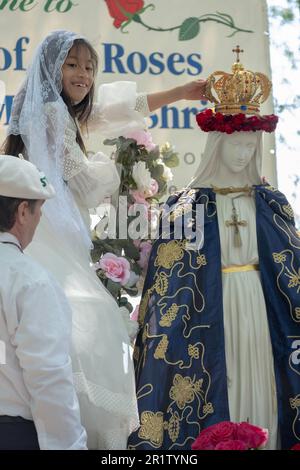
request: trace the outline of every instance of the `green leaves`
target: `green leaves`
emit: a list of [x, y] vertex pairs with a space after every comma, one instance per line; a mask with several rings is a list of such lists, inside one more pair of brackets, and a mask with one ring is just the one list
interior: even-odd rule
[[176, 153], [172, 153], [172, 154], [165, 156], [164, 155], [163, 161], [167, 167], [168, 166], [169, 168], [173, 168], [178, 166], [180, 162], [179, 159], [178, 154]]
[[120, 296], [118, 303], [120, 307], [126, 307], [130, 314], [133, 310], [133, 306], [129, 303], [127, 298], [122, 296], [121, 298]]
[[164, 172], [164, 168], [163, 165], [159, 164], [158, 165], [154, 167], [151, 171], [151, 175], [154, 179], [159, 180], [162, 176]]
[[[138, 248], [136, 248], [134, 244], [128, 241], [127, 242], [123, 247], [125, 256], [130, 259], [134, 260], [135, 261], [139, 260], [140, 256], [140, 254]], [[140, 269], [138, 274], [140, 274]]]
[[138, 291], [137, 287], [130, 288], [126, 287], [123, 286], [123, 288], [126, 292], [129, 295], [133, 297], [136, 297], [138, 295]]
[[113, 138], [115, 139], [105, 139], [103, 143], [105, 144], [103, 145], [108, 145], [112, 146], [117, 144], [119, 140], [118, 138]]
[[110, 293], [117, 299], [121, 290], [122, 287], [120, 283], [112, 281], [111, 279], [107, 279], [106, 284], [106, 286]]
[[180, 26], [179, 35], [179, 39], [180, 41], [184, 41], [189, 40], [194, 38], [199, 34], [200, 30], [200, 28], [199, 19], [195, 17], [190, 17], [183, 21], [182, 25]]

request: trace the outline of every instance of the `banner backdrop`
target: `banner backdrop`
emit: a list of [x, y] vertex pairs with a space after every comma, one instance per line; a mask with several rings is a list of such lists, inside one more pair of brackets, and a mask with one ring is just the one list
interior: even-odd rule
[[[0, 95], [3, 88], [3, 101], [0, 105], [0, 142], [4, 140], [14, 95], [23, 80], [35, 48], [50, 31], [57, 29], [68, 29], [85, 35], [91, 42], [101, 57], [97, 80], [98, 84], [121, 80], [132, 80], [137, 82], [139, 91], [153, 92], [180, 85], [190, 80], [206, 77], [215, 70], [223, 70], [229, 72], [236, 56], [232, 51], [238, 43], [244, 51], [240, 60], [248, 69], [265, 73], [270, 77], [269, 45], [266, 0], [212, 0], [208, 1], [194, 0], [0, 0]], [[180, 157], [180, 166], [174, 169], [174, 178], [170, 192], [187, 184], [199, 164], [207, 135], [197, 128], [194, 115], [208, 105], [204, 102], [182, 101], [163, 108], [151, 116], [149, 124], [155, 142], [160, 145], [168, 141], [174, 145]], [[264, 174], [272, 184], [276, 184], [276, 169], [273, 136], [267, 135], [265, 139]], [[103, 147], [101, 135], [93, 134], [87, 144], [91, 152], [101, 149], [110, 152], [112, 147]], [[262, 113], [267, 114], [273, 111], [271, 96], [262, 107]]]

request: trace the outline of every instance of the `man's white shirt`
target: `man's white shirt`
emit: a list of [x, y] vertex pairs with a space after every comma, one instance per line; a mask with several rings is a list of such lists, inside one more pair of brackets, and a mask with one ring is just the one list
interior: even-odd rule
[[79, 406], [73, 383], [71, 360], [69, 355], [71, 338], [71, 310], [63, 292], [53, 277], [30, 257], [22, 253], [19, 241], [10, 233], [0, 233], [0, 336], [2, 356], [0, 363], [0, 415], [18, 416], [33, 420], [36, 425], [40, 449], [56, 449], [75, 450], [86, 449], [86, 433], [80, 421]]

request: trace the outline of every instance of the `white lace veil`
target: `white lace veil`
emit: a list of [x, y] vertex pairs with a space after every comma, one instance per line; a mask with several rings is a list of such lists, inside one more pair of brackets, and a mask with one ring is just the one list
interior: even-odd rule
[[82, 245], [90, 247], [91, 243], [87, 227], [85, 226], [68, 186], [63, 179], [63, 171], [65, 144], [65, 130], [68, 122], [71, 118], [66, 105], [60, 95], [62, 90], [62, 67], [69, 51], [76, 39], [85, 39], [74, 33], [62, 30], [58, 30], [49, 34], [36, 50], [32, 63], [28, 70], [26, 79], [14, 99], [8, 134], [21, 135], [25, 146], [28, 159], [44, 172], [55, 188], [56, 192], [56, 197], [46, 202], [43, 207], [43, 213], [58, 235], [68, 244], [76, 240]]
[[[193, 188], [200, 187], [211, 187], [214, 181], [214, 177], [217, 173], [219, 165], [219, 150], [221, 145], [227, 134], [219, 132], [209, 132], [203, 155], [200, 163], [195, 175], [188, 186]], [[262, 132], [258, 130], [255, 134], [257, 137], [257, 145], [255, 153], [249, 164], [245, 170], [247, 174], [248, 185], [257, 185], [261, 183], [262, 163]]]

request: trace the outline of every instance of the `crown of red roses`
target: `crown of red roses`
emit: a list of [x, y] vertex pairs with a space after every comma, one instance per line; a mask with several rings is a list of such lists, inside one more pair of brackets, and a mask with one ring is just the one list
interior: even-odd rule
[[247, 117], [244, 113], [234, 114], [223, 114], [219, 112], [215, 113], [210, 108], [197, 114], [196, 118], [198, 126], [205, 132], [209, 132], [213, 131], [222, 132], [229, 134], [242, 131], [244, 132], [251, 131], [253, 132], [258, 131], [264, 131], [270, 133], [274, 131], [278, 122], [278, 118], [275, 114], [261, 116], [259, 115], [254, 115]]

